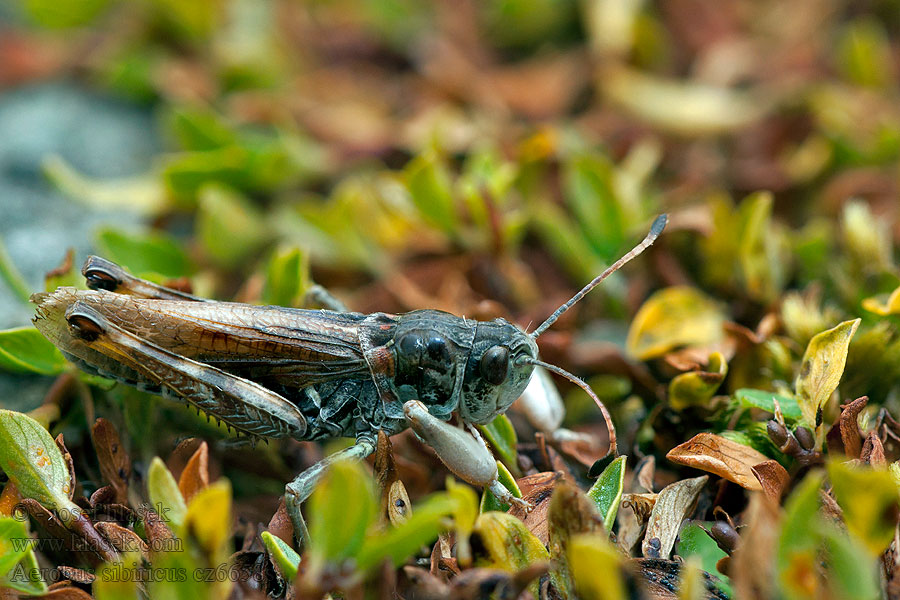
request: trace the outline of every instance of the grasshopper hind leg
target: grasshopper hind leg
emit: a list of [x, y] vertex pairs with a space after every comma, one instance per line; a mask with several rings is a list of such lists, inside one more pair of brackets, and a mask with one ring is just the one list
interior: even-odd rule
[[312, 494], [313, 490], [330, 465], [341, 460], [362, 460], [375, 452], [376, 444], [375, 438], [372, 434], [359, 437], [354, 445], [332, 454], [308, 468], [287, 484], [285, 491], [285, 502], [287, 511], [293, 525], [296, 536], [301, 545], [305, 545], [309, 539], [309, 533], [301, 511], [301, 505]]

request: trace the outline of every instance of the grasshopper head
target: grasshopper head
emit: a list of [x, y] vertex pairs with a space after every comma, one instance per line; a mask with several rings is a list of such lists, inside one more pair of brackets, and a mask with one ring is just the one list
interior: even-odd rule
[[536, 359], [538, 351], [535, 341], [519, 328], [503, 319], [487, 322], [479, 322], [470, 354], [466, 365], [459, 410], [460, 415], [465, 421], [478, 424], [488, 423], [499, 414], [504, 413], [521, 394], [529, 382], [534, 366], [530, 361]]

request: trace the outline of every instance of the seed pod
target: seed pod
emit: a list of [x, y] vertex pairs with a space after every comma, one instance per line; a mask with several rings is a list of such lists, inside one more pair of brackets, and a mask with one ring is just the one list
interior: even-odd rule
[[731, 555], [740, 541], [740, 535], [731, 524], [725, 521], [717, 521], [712, 526], [708, 532], [711, 537], [717, 544], [720, 549]]
[[813, 450], [815, 446], [815, 436], [809, 428], [801, 426], [796, 428], [793, 434], [803, 449], [807, 451]]
[[798, 441], [790, 433], [784, 425], [774, 420], [770, 420], [767, 424], [767, 432], [770, 438], [783, 453], [794, 456], [801, 450]]

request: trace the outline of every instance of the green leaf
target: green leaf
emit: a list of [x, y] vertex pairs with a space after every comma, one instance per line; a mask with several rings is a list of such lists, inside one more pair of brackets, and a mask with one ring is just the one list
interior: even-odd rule
[[626, 348], [630, 355], [640, 360], [646, 360], [658, 357], [679, 346], [704, 346], [720, 341], [723, 336], [724, 313], [719, 305], [694, 287], [676, 286], [660, 290], [647, 299], [633, 319], [628, 332]]
[[817, 572], [818, 564], [817, 552], [823, 520], [819, 511], [819, 493], [823, 480], [823, 472], [815, 471], [807, 475], [790, 496], [785, 505], [785, 513], [776, 551], [776, 564], [781, 589], [787, 598], [793, 599], [808, 598], [808, 582], [809, 574]]
[[23, 5], [30, 19], [43, 27], [54, 29], [62, 29], [80, 26], [89, 24], [107, 8], [110, 0], [24, 0]]
[[835, 498], [843, 510], [844, 521], [850, 533], [862, 542], [873, 557], [882, 553], [893, 539], [895, 522], [898, 511], [898, 491], [890, 472], [865, 466], [856, 467], [836, 460], [828, 462], [827, 470]]
[[310, 286], [309, 267], [309, 255], [298, 247], [281, 247], [276, 250], [270, 259], [266, 267], [266, 278], [262, 296], [264, 303], [281, 306], [298, 307], [302, 305], [305, 296]]
[[33, 551], [28, 532], [25, 526], [25, 522], [11, 517], [1, 517], [0, 522], [0, 575], [8, 573], [28, 552]]
[[146, 216], [154, 216], [159, 215], [172, 208], [172, 203], [156, 173], [149, 173], [133, 177], [114, 179], [92, 179], [81, 174], [62, 158], [56, 155], [52, 155], [44, 159], [42, 166], [44, 172], [51, 182], [63, 193], [95, 209], [105, 211], [127, 211]]
[[2, 517], [0, 521], [0, 587], [9, 587], [27, 595], [38, 595], [46, 592], [47, 588], [45, 583], [41, 577], [34, 551], [34, 541], [29, 537], [25, 522], [11, 517]]
[[849, 22], [836, 44], [838, 63], [843, 75], [853, 83], [858, 85], [878, 88], [888, 85], [893, 78], [893, 67], [891, 41], [882, 23], [874, 18], [861, 17]]
[[514, 428], [508, 417], [504, 414], [500, 414], [487, 424], [477, 426], [500, 457], [504, 464], [514, 473], [518, 473], [517, 442], [517, 436]]
[[785, 396], [766, 391], [746, 388], [735, 390], [734, 396], [741, 408], [758, 408], [774, 414], [775, 410], [775, 401], [777, 401], [782, 413], [786, 420], [796, 420], [802, 418], [802, 412], [795, 398]]
[[171, 237], [155, 232], [149, 232], [141, 234], [124, 232], [110, 227], [98, 231], [96, 241], [97, 248], [104, 257], [121, 265], [136, 275], [148, 274], [157, 274], [165, 277], [174, 278], [189, 276], [193, 270], [190, 261], [181, 246]]
[[199, 193], [199, 203], [196, 222], [196, 232], [208, 254], [220, 264], [226, 267], [233, 267], [249, 255], [259, 249], [270, 237], [259, 209], [242, 195], [234, 190], [218, 184], [211, 184], [203, 187]]
[[[710, 573], [717, 573], [719, 577], [718, 587], [730, 597], [732, 595], [728, 577], [717, 572], [716, 566], [719, 560], [727, 555], [705, 531], [698, 524], [690, 523], [680, 530], [676, 553], [685, 558], [694, 556], [699, 558], [701, 568]], [[706, 527], [712, 526], [713, 522], [706, 522]]]
[[293, 581], [297, 574], [301, 558], [293, 549], [280, 538], [271, 534], [270, 532], [266, 531], [261, 533], [261, 538], [267, 550], [272, 557], [274, 562], [282, 577], [288, 582]]
[[875, 557], [867, 556], [868, 550], [858, 540], [847, 536], [845, 532], [833, 526], [829, 526], [824, 529], [823, 540], [827, 556], [828, 574], [828, 587], [835, 593], [830, 597], [860, 600], [874, 600], [881, 597], [878, 568]]
[[411, 517], [401, 525], [382, 532], [368, 535], [356, 556], [356, 563], [359, 570], [365, 573], [379, 566], [386, 559], [390, 559], [395, 567], [400, 565], [420, 549], [423, 545], [433, 543], [439, 533], [449, 528], [447, 517], [459, 511], [459, 498], [450, 494], [438, 493], [430, 496], [422, 503], [415, 506]]
[[479, 512], [478, 498], [475, 492], [471, 487], [459, 483], [449, 476], [446, 483], [447, 494], [456, 501], [456, 506], [453, 512], [453, 519], [455, 527], [457, 548], [456, 553], [460, 565], [467, 567], [471, 562], [471, 551], [469, 539]]
[[810, 341], [802, 359], [799, 374], [795, 384], [795, 390], [805, 424], [815, 430], [817, 413], [823, 406], [837, 387], [843, 373], [851, 339], [860, 323], [860, 319], [843, 322], [833, 328], [817, 334]]
[[70, 488], [70, 475], [66, 461], [49, 432], [35, 420], [24, 414], [7, 410], [0, 410], [0, 467], [16, 485], [22, 496], [36, 500], [49, 509], [60, 511], [64, 524], [82, 512], [69, 498]]
[[778, 253], [778, 233], [772, 225], [771, 220], [773, 197], [770, 192], [757, 192], [744, 199], [739, 207], [740, 225], [738, 248], [738, 259], [744, 288], [750, 297], [765, 301], [773, 301], [782, 287], [783, 277], [782, 259]]
[[188, 510], [176, 480], [164, 463], [158, 456], [153, 458], [147, 476], [147, 482], [148, 494], [153, 508], [159, 512], [161, 518], [176, 530], [180, 530], [184, 522]]
[[566, 200], [584, 231], [588, 240], [600, 256], [608, 260], [623, 246], [627, 229], [622, 210], [615, 192], [614, 167], [605, 157], [598, 155], [587, 155], [574, 158], [566, 167], [564, 178]]
[[211, 150], [237, 143], [239, 138], [233, 128], [223, 119], [221, 115], [209, 109], [196, 106], [181, 106], [173, 108], [166, 118], [166, 124], [168, 129], [181, 145], [184, 150], [193, 151]]
[[126, 565], [139, 565], [141, 560], [140, 555], [135, 554], [130, 556], [125, 555], [120, 563], [104, 563], [96, 572], [97, 577], [92, 585], [92, 590], [95, 600], [140, 600], [141, 596], [138, 589], [138, 580], [140, 576], [135, 569], [129, 569]]
[[709, 363], [706, 371], [692, 371], [679, 374], [669, 383], [668, 398], [670, 406], [676, 410], [683, 410], [692, 406], [705, 406], [720, 386], [728, 371], [728, 364], [720, 352], [713, 352], [709, 358]]
[[619, 508], [624, 487], [625, 466], [628, 456], [619, 456], [607, 466], [587, 492], [588, 497], [594, 501], [600, 514], [603, 518], [606, 531], [611, 531]]
[[28, 302], [32, 291], [27, 283], [13, 262], [1, 237], [0, 240], [0, 278], [20, 300], [26, 303]]
[[63, 372], [67, 366], [67, 362], [61, 352], [37, 330], [31, 327], [18, 328], [0, 331], [0, 369], [16, 372], [28, 372], [46, 375], [57, 375]]
[[357, 556], [363, 544], [368, 527], [375, 519], [377, 508], [371, 476], [364, 470], [361, 464], [355, 461], [343, 460], [331, 465], [309, 500], [308, 515], [310, 539], [309, 556], [314, 565], [313, 570], [323, 568], [325, 564], [339, 565], [345, 560]]
[[435, 152], [426, 152], [410, 161], [404, 169], [404, 177], [411, 199], [426, 222], [438, 228], [451, 237], [456, 237], [459, 219], [453, 195], [453, 183], [449, 172]]

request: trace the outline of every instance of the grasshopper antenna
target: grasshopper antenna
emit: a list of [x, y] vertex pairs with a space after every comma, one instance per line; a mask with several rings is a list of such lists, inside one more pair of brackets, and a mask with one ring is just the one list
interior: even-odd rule
[[529, 335], [534, 340], [550, 327], [559, 317], [580, 300], [589, 292], [606, 278], [631, 260], [639, 255], [657, 239], [664, 229], [667, 223], [667, 214], [661, 214], [654, 221], [647, 236], [635, 247], [594, 279], [578, 292], [568, 301], [561, 306]]
[[618, 456], [616, 431], [610, 414], [603, 403], [587, 383], [565, 370], [559, 367], [528, 356], [520, 356], [516, 361], [523, 364], [530, 364], [542, 367], [561, 376], [582, 388], [593, 400], [600, 410], [604, 418], [609, 434], [609, 447], [607, 455]]

